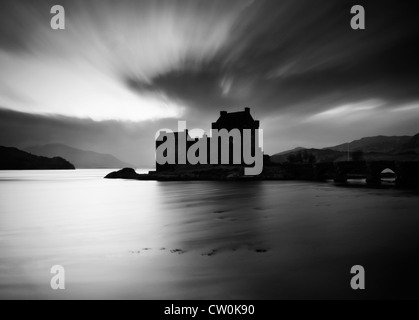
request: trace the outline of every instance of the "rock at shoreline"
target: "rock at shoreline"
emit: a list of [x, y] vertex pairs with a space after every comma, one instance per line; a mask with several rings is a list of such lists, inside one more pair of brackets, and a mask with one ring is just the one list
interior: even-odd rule
[[137, 174], [135, 170], [131, 168], [124, 168], [124, 169], [117, 171], [113, 172], [109, 174], [104, 178], [109, 179], [123, 179], [136, 180], [140, 180], [142, 175], [138, 174]]
[[109, 174], [104, 178], [109, 179], [124, 179], [131, 180], [154, 181], [192, 181], [213, 180], [217, 181], [236, 180], [250, 180], [281, 179], [284, 177], [276, 173], [270, 172], [269, 178], [264, 175], [253, 177], [244, 176], [243, 168], [239, 166], [221, 166], [203, 165], [201, 166], [181, 166], [170, 171], [163, 171], [161, 172], [151, 171], [147, 174], [138, 174], [133, 168], [126, 168]]

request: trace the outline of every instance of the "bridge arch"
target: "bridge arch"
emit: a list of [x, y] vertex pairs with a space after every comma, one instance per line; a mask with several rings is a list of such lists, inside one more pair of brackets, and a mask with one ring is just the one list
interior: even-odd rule
[[363, 177], [364, 178], [368, 176], [368, 170], [367, 163], [364, 161], [348, 161], [346, 162], [339, 162], [335, 163], [335, 182], [347, 182], [348, 179], [350, 174], [355, 175], [359, 177]]
[[395, 183], [397, 179], [397, 173], [391, 169], [390, 168], [386, 168], [381, 172], [380, 177], [382, 182], [391, 183]]
[[351, 175], [357, 178], [366, 178], [367, 184], [381, 184], [381, 177], [383, 172], [387, 170], [391, 170], [396, 176], [399, 176], [399, 169], [394, 161], [373, 161], [369, 162], [363, 161], [349, 161], [345, 162], [339, 162], [334, 164], [335, 170], [335, 182], [346, 182]]
[[385, 170], [387, 172], [389, 171], [393, 172], [397, 177], [398, 175], [398, 169], [395, 162], [393, 161], [375, 161], [368, 164], [368, 172], [367, 183], [372, 184], [381, 184], [382, 180], [382, 174]]

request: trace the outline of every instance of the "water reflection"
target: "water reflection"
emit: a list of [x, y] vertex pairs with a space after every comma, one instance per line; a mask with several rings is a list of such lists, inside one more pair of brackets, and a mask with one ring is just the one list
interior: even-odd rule
[[[391, 189], [341, 188], [332, 184], [264, 181], [244, 183], [240, 182], [168, 182], [104, 180], [104, 171], [83, 170], [75, 172], [0, 172], [0, 298], [81, 298], [192, 299], [323, 298], [356, 298], [348, 285], [349, 269], [355, 264], [360, 264], [375, 274], [369, 278], [368, 297], [393, 297], [396, 293], [410, 297], [417, 295], [415, 271], [419, 266], [411, 257], [419, 248], [417, 233], [419, 216], [414, 214], [419, 204], [418, 194]], [[53, 264], [65, 265], [69, 290], [58, 295], [49, 289], [50, 269]], [[388, 280], [388, 274], [399, 268], [404, 271], [397, 281]], [[382, 290], [382, 282], [393, 288]]]
[[259, 182], [254, 182], [247, 184], [235, 182], [226, 184], [222, 182], [208, 182], [204, 184], [200, 182], [175, 182], [171, 183], [159, 183], [157, 190], [159, 194], [159, 212], [165, 212], [165, 233], [173, 243], [177, 243], [184, 250], [204, 250], [204, 252], [236, 250], [241, 247], [256, 248], [264, 245], [264, 234], [261, 229], [261, 224], [264, 218], [263, 209], [264, 211], [263, 184]]

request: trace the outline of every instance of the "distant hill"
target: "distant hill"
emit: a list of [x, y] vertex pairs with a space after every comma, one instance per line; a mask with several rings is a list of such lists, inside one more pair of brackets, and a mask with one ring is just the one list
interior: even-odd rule
[[343, 152], [347, 152], [349, 144], [349, 150], [352, 151], [359, 150], [365, 153], [375, 152], [382, 153], [390, 153], [398, 151], [403, 145], [409, 142], [413, 138], [410, 136], [376, 136], [374, 137], [368, 137], [353, 141], [349, 143], [345, 143], [337, 146], [325, 148], [326, 149]]
[[22, 151], [16, 148], [2, 147], [0, 145], [0, 170], [73, 170], [76, 168], [71, 163], [64, 159], [59, 157], [50, 158], [32, 155], [32, 154]]
[[401, 146], [401, 148], [397, 151], [400, 153], [415, 153], [419, 154], [419, 134], [418, 134], [413, 137], [407, 142]]
[[[349, 143], [349, 159], [352, 159], [352, 153], [356, 151], [362, 151], [362, 159], [369, 161], [391, 160], [406, 161], [415, 161], [419, 160], [419, 133], [413, 137], [407, 136], [380, 136], [363, 138]], [[320, 149], [312, 149], [296, 148], [292, 150], [284, 151], [271, 156], [271, 161], [275, 163], [282, 163], [287, 162], [291, 159], [300, 156], [301, 153], [315, 156], [316, 162], [348, 161], [348, 142], [337, 146]]]
[[133, 167], [131, 164], [123, 162], [112, 155], [98, 153], [90, 151], [86, 151], [78, 149], [61, 144], [50, 144], [42, 146], [36, 146], [24, 149], [26, 151], [37, 155], [49, 157], [59, 156], [69, 160], [78, 168], [83, 169], [121, 168], [128, 167]]
[[301, 150], [305, 150], [307, 149], [302, 147], [299, 147], [295, 148], [291, 150], [284, 151], [277, 154], [274, 156], [282, 156], [287, 155], [292, 153], [297, 152]]
[[290, 156], [299, 154], [301, 152], [307, 152], [308, 154], [312, 154], [315, 158], [317, 162], [332, 162], [339, 158], [345, 157], [345, 153], [337, 151], [325, 149], [311, 149], [298, 148], [291, 150], [276, 154], [271, 156], [270, 160], [274, 163], [282, 163], [287, 162]]

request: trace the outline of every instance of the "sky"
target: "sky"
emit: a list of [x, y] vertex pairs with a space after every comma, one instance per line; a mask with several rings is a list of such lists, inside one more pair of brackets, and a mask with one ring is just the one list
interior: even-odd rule
[[[413, 1], [395, 2], [386, 1], [286, 0], [139, 0], [135, 1], [85, 0], [2, 0], [0, 6], [0, 145], [23, 148], [51, 143], [63, 143], [76, 148], [113, 154], [122, 160], [137, 165], [153, 164], [154, 160], [154, 139], [157, 130], [165, 128], [177, 129], [177, 120], [186, 120], [189, 128], [201, 128], [208, 131], [221, 110], [239, 111], [249, 106], [264, 131], [264, 150], [270, 154], [298, 147], [328, 147], [368, 136], [383, 135], [413, 135], [419, 133], [419, 19]], [[366, 13], [366, 30], [352, 30], [350, 8], [356, 4], [363, 5]], [[58, 4], [65, 8], [66, 30], [51, 30], [51, 7]]]

